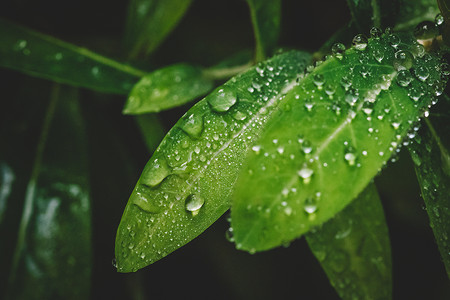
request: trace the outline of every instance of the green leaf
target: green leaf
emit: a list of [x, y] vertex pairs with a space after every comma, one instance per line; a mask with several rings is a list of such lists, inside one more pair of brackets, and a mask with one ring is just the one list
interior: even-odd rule
[[164, 136], [166, 132], [163, 127], [157, 115], [151, 114], [144, 115], [139, 115], [135, 117], [136, 122], [141, 132], [144, 141], [150, 154], [152, 154], [160, 143]]
[[353, 20], [358, 28], [361, 32], [368, 33], [373, 26], [378, 27], [382, 27], [391, 26], [396, 15], [398, 10], [396, 1], [388, 0], [346, 0], [350, 10]]
[[149, 54], [157, 48], [166, 37], [175, 27], [184, 15], [191, 4], [192, 0], [131, 0], [129, 4], [126, 31], [125, 43], [130, 52], [130, 57], [134, 58], [141, 54]]
[[292, 87], [299, 71], [304, 69], [312, 56], [302, 52], [287, 52], [261, 64], [233, 78], [191, 108], [168, 133], [146, 166], [126, 206], [116, 237], [116, 259], [118, 271], [123, 272], [135, 271], [156, 261], [185, 244], [200, 234], [223, 214], [230, 207], [229, 198], [232, 188], [250, 145], [260, 134], [265, 117], [262, 112], [267, 105], [284, 96], [285, 91]]
[[24, 207], [10, 280], [9, 299], [49, 299], [54, 297], [68, 299], [88, 299], [90, 291], [91, 254], [91, 229], [89, 191], [87, 175], [88, 171], [85, 138], [85, 134], [76, 92], [74, 89], [60, 91], [58, 86], [54, 91], [44, 124], [30, 181], [27, 188]]
[[[448, 275], [450, 279], [450, 244], [448, 237], [450, 230], [450, 155], [448, 150], [450, 146], [448, 142], [448, 133], [450, 129], [450, 114], [445, 114], [445, 118], [440, 118], [436, 117], [431, 120], [425, 119], [425, 123], [414, 140], [409, 149], [412, 158], [415, 164], [415, 168], [422, 195], [426, 206], [431, 226], [433, 230], [438, 247]], [[442, 143], [447, 141], [447, 144]], [[431, 124], [435, 124], [435, 127]]]
[[277, 43], [280, 31], [281, 15], [281, 0], [246, 0], [249, 5], [256, 43], [256, 60], [261, 61], [269, 55], [273, 54], [273, 52]]
[[139, 81], [133, 88], [126, 103], [123, 113], [128, 114], [139, 114], [153, 112], [157, 112], [179, 106], [206, 94], [213, 88], [213, 81], [203, 75], [202, 68], [186, 64], [176, 64], [158, 70], [148, 74]]
[[321, 264], [330, 281], [342, 299], [392, 299], [392, 280], [391, 249], [389, 240], [388, 229], [384, 215], [383, 208], [374, 184], [370, 184], [355, 200], [333, 218], [306, 235], [306, 239], [310, 248]]
[[435, 17], [439, 13], [439, 9], [436, 0], [399, 0], [399, 8], [400, 8], [396, 17], [396, 21], [395, 30], [409, 30], [415, 28], [420, 22], [425, 21], [434, 21]]
[[14, 24], [0, 18], [0, 67], [10, 68], [33, 76], [43, 78], [70, 85], [92, 89], [103, 92], [121, 94], [127, 94], [138, 80], [147, 73], [133, 68], [90, 51], [48, 36]]
[[433, 55], [423, 53], [423, 48], [408, 34], [393, 33], [361, 43], [343, 53], [339, 53], [322, 63], [308, 74], [279, 102], [274, 103], [273, 111], [262, 136], [253, 146], [254, 151], [247, 158], [236, 185], [231, 212], [233, 230], [237, 247], [252, 252], [266, 250], [287, 243], [334, 216], [355, 198], [378, 172], [401, 143], [414, 122], [423, 114], [423, 110], [431, 103], [437, 89], [441, 85], [439, 58]]

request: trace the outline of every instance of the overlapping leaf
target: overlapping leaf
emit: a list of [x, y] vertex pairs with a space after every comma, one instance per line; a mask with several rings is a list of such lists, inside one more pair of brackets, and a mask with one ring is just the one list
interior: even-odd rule
[[146, 73], [90, 51], [48, 36], [0, 19], [0, 67], [10, 68], [30, 75], [76, 86], [92, 89], [103, 92], [121, 94], [127, 94], [138, 80], [143, 77]]
[[343, 53], [336, 51], [335, 56], [322, 63], [300, 81], [278, 104], [277, 113], [269, 120], [263, 133], [253, 147], [253, 152], [247, 158], [236, 185], [231, 211], [233, 231], [237, 247], [252, 252], [266, 250], [286, 243], [309, 231], [311, 227], [325, 222], [351, 202], [380, 170], [405, 137], [412, 126], [431, 102], [437, 89], [442, 90], [439, 57], [424, 53], [424, 49], [410, 35], [393, 33], [370, 39], [368, 45], [363, 37], [357, 37], [355, 47]]
[[443, 116], [433, 118], [433, 124], [437, 125], [435, 129], [430, 120], [425, 120], [425, 123], [419, 133], [410, 147], [410, 153], [414, 162], [417, 176], [430, 221], [440, 253], [450, 279], [450, 244], [448, 235], [450, 234], [450, 161], [448, 133], [450, 129], [449, 114], [444, 114]]
[[303, 70], [309, 61], [310, 55], [300, 52], [288, 52], [264, 62], [240, 75], [236, 76], [202, 100], [186, 113], [169, 132], [146, 166], [129, 200], [117, 232], [116, 243], [116, 260], [118, 271], [123, 272], [134, 271], [152, 263], [192, 240], [221, 216], [230, 207], [229, 198], [232, 188], [245, 157], [252, 143], [260, 134], [269, 112], [268, 107], [282, 98], [287, 91], [292, 88], [299, 72]]
[[306, 239], [310, 248], [321, 264], [330, 281], [342, 299], [392, 299], [392, 281], [391, 250], [389, 239], [388, 230], [381, 203], [374, 184], [370, 184], [352, 203], [330, 220], [306, 235]]

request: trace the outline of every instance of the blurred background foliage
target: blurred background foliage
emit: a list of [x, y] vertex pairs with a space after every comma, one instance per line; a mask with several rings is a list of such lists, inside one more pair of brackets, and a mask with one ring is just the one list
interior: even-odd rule
[[[151, 153], [163, 136], [192, 104], [188, 104], [158, 114], [163, 127], [155, 126], [156, 122], [148, 119], [121, 115], [126, 97], [99, 93], [84, 89], [75, 90], [13, 71], [0, 69], [1, 104], [0, 115], [0, 152], [2, 160], [7, 160], [14, 174], [14, 185], [6, 212], [0, 220], [0, 297], [4, 296], [13, 259], [25, 197], [34, 166], [47, 108], [55, 96], [55, 89], [59, 89], [60, 104], [76, 97], [79, 101], [79, 112], [85, 127], [76, 127], [78, 141], [71, 141], [78, 147], [86, 147], [87, 156], [77, 158], [85, 161], [89, 176], [83, 184], [90, 187], [90, 211], [85, 213], [92, 216], [91, 233], [92, 258], [84, 257], [92, 267], [90, 286], [83, 286], [89, 275], [81, 271], [84, 261], [78, 262], [71, 279], [55, 278], [53, 284], [64, 288], [68, 298], [80, 299], [87, 296], [74, 291], [86, 288], [92, 299], [168, 299], [180, 296], [199, 299], [288, 299], [292, 298], [313, 299], [339, 299], [321, 268], [302, 238], [287, 247], [253, 255], [235, 250], [224, 236], [229, 225], [225, 215], [201, 236], [166, 258], [136, 273], [130, 274], [118, 274], [111, 263], [114, 253], [114, 242], [117, 226], [130, 193]], [[404, 148], [395, 164], [390, 163], [376, 181], [385, 210], [391, 238], [393, 263], [394, 299], [450, 299], [450, 289], [418, 187], [413, 166]], [[185, 16], [153, 54], [143, 59], [137, 55], [130, 58], [130, 63], [142, 70], [152, 70], [175, 63], [188, 62], [207, 67], [215, 64], [235, 53], [254, 47], [253, 32], [247, 4], [242, 0], [217, 1], [197, 0], [192, 2]], [[0, 17], [122, 61], [127, 57], [128, 51], [123, 47], [126, 24], [127, 1], [1, 0], [0, 5]], [[351, 16], [345, 0], [312, 1], [284, 0], [282, 6], [282, 27], [279, 45], [316, 52], [338, 29], [347, 25]], [[79, 238], [71, 228], [66, 236], [76, 250]], [[142, 138], [139, 127], [153, 126], [151, 138]], [[6, 169], [1, 166], [1, 177], [4, 183]], [[30, 281], [27, 289], [39, 291]], [[82, 238], [90, 238], [86, 230]], [[54, 265], [62, 262], [54, 259]]]

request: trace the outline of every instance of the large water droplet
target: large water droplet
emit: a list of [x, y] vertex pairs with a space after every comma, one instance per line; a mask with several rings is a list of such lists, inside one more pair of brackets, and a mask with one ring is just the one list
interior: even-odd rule
[[361, 51], [366, 49], [368, 41], [367, 37], [363, 34], [358, 34], [353, 38], [352, 43], [353, 45], [356, 49]]
[[203, 116], [198, 114], [191, 114], [187, 119], [184, 124], [181, 125], [181, 129], [188, 134], [191, 138], [196, 139], [200, 137], [203, 130], [204, 126]]
[[205, 202], [203, 198], [198, 195], [194, 194], [192, 194], [188, 196], [185, 201], [185, 209], [190, 212], [191, 212], [193, 216], [196, 216], [204, 204]]
[[377, 27], [372, 27], [370, 30], [370, 36], [373, 38], [377, 38], [381, 37], [382, 33], [383, 33], [381, 29]]
[[147, 185], [151, 187], [154, 187], [161, 183], [167, 176], [171, 174], [171, 169], [167, 162], [164, 158], [159, 158], [161, 159], [156, 159], [145, 168], [139, 182], [143, 184]]
[[439, 33], [438, 27], [436, 27], [435, 23], [430, 21], [424, 21], [420, 23], [419, 23], [414, 30], [414, 36], [418, 39], [422, 40], [429, 39], [436, 37]]
[[227, 86], [224, 86], [218, 90], [214, 93], [207, 97], [207, 101], [210, 105], [212, 110], [218, 112], [225, 112], [229, 110], [237, 101], [237, 96], [235, 90]]
[[383, 61], [384, 57], [384, 51], [380, 49], [375, 49], [373, 52], [373, 56], [380, 64]]
[[347, 151], [344, 155], [344, 158], [348, 165], [350, 166], [354, 166], [356, 161], [356, 157], [355, 153], [351, 151]]
[[151, 213], [157, 213], [161, 212], [162, 208], [162, 206], [160, 202], [155, 198], [155, 194], [150, 186], [143, 184], [139, 184], [135, 189], [134, 193], [135, 197], [132, 198], [132, 202], [140, 208], [145, 211]]
[[334, 56], [335, 57], [340, 60], [343, 58], [345, 51], [345, 45], [341, 43], [335, 43], [334, 45], [333, 43], [332, 49], [331, 49]]
[[317, 198], [315, 197], [309, 197], [305, 199], [303, 207], [304, 211], [308, 214], [312, 214], [316, 212], [318, 208], [317, 205]]
[[406, 51], [400, 50], [395, 53], [395, 58], [393, 62], [393, 67], [394, 65], [395, 70], [399, 71], [400, 70], [406, 70], [410, 69], [413, 65], [414, 58], [412, 54], [408, 51]]
[[427, 80], [430, 74], [429, 69], [425, 66], [420, 66], [415, 69], [415, 74], [418, 79], [424, 82], [425, 81]]
[[409, 70], [400, 70], [397, 75], [397, 83], [401, 86], [406, 87], [410, 84], [413, 79]]
[[311, 180], [311, 178], [314, 172], [313, 170], [309, 168], [305, 165], [298, 171], [298, 174], [301, 179], [302, 177], [303, 182], [306, 184], [308, 184]]
[[320, 89], [321, 89], [323, 84], [325, 83], [325, 80], [323, 74], [315, 74], [313, 77], [313, 81], [316, 86]]
[[397, 48], [400, 43], [401, 39], [400, 38], [397, 34], [393, 33], [391, 34], [389, 34], [388, 39], [387, 37], [389, 43], [392, 47]]

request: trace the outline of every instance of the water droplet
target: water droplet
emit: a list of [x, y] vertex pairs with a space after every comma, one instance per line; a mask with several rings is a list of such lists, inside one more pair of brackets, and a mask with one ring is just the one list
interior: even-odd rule
[[305, 165], [298, 171], [299, 178], [300, 177], [302, 178], [304, 183], [307, 184], [311, 181], [311, 178], [314, 172], [313, 170], [309, 168]]
[[370, 30], [370, 36], [373, 38], [377, 38], [381, 37], [382, 33], [383, 33], [381, 29], [377, 27], [372, 27]]
[[438, 27], [444, 24], [445, 19], [442, 14], [438, 13], [440, 14], [437, 14], [435, 18], [435, 23], [437, 27], [438, 25]]
[[160, 213], [162, 209], [161, 203], [160, 202], [156, 200], [155, 195], [151, 187], [147, 185], [143, 184], [139, 184], [135, 189], [134, 193], [135, 197], [132, 197], [132, 202], [140, 208], [145, 211], [151, 213]]
[[335, 43], [334, 45], [333, 43], [332, 49], [331, 49], [334, 56], [335, 57], [340, 60], [343, 58], [345, 51], [345, 45], [341, 43]]
[[387, 38], [389, 43], [392, 47], [397, 48], [401, 41], [400, 37], [396, 34], [392, 33], [394, 34], [389, 34], [388, 38]]
[[344, 76], [345, 77], [342, 77], [340, 82], [343, 88], [347, 91], [350, 87], [352, 85], [351, 81], [348, 77]]
[[252, 150], [257, 154], [259, 154], [261, 149], [261, 146], [259, 145], [254, 145], [256, 146], [252, 146]]
[[144, 170], [139, 182], [143, 184], [147, 185], [151, 187], [154, 187], [160, 184], [167, 176], [171, 174], [171, 170], [167, 162], [164, 158], [159, 159], [155, 159], [148, 167], [147, 165]]
[[329, 83], [325, 85], [325, 91], [327, 95], [331, 98], [332, 98], [332, 96], [336, 91], [336, 87], [332, 84]]
[[366, 49], [368, 41], [366, 36], [362, 34], [358, 34], [353, 38], [352, 43], [353, 45], [356, 49], [361, 51]]
[[418, 79], [424, 82], [427, 80], [430, 74], [429, 69], [425, 66], [420, 66], [415, 69], [415, 74]]
[[358, 95], [356, 90], [352, 89], [351, 89], [346, 93], [345, 97], [345, 101], [351, 106], [354, 106], [358, 99]]
[[312, 214], [316, 212], [318, 208], [317, 205], [317, 201], [316, 197], [309, 197], [305, 199], [303, 206], [304, 211], [308, 214]]
[[384, 53], [383, 51], [379, 49], [375, 49], [373, 52], [373, 56], [380, 64], [384, 58]]
[[374, 103], [369, 101], [365, 101], [363, 104], [362, 111], [367, 115], [371, 115], [373, 111]]
[[439, 31], [434, 22], [428, 21], [424, 21], [420, 23], [419, 23], [414, 30], [414, 35], [416, 39], [423, 40], [434, 38], [439, 34]]
[[417, 88], [411, 87], [408, 92], [408, 96], [415, 102], [419, 101], [422, 95], [421, 91]]
[[100, 68], [96, 66], [94, 66], [93, 68], [92, 66], [91, 72], [94, 77], [98, 77], [100, 73]]
[[406, 87], [412, 82], [413, 78], [409, 70], [400, 70], [397, 75], [396, 80], [397, 78], [397, 83], [401, 86]]
[[188, 196], [185, 201], [185, 209], [190, 212], [191, 212], [193, 216], [196, 216], [204, 204], [204, 199], [198, 195], [194, 194], [192, 194]]
[[313, 148], [310, 142], [308, 141], [310, 140], [304, 140], [302, 143], [302, 151], [306, 154], [310, 154], [312, 152]]
[[233, 118], [239, 121], [241, 121], [245, 120], [247, 116], [246, 115], [246, 114], [240, 111], [237, 111], [233, 113]]
[[316, 86], [320, 89], [321, 89], [323, 84], [325, 83], [325, 80], [323, 74], [315, 74], [313, 77], [313, 81]]
[[183, 124], [181, 125], [181, 129], [188, 134], [191, 138], [196, 139], [200, 137], [203, 130], [204, 126], [203, 116], [198, 114], [191, 114]]
[[225, 235], [226, 239], [230, 242], [234, 242], [235, 240], [234, 241], [233, 229], [231, 226], [225, 233]]
[[400, 50], [395, 53], [395, 58], [393, 62], [393, 65], [396, 71], [402, 70], [406, 70], [410, 69], [413, 65], [414, 58], [412, 54], [408, 51], [406, 51]]
[[355, 165], [356, 157], [355, 153], [349, 151], [344, 154], [344, 158], [347, 163], [349, 166], [353, 166]]
[[417, 44], [419, 43], [412, 45], [410, 48], [411, 53], [416, 57], [420, 57], [419, 58], [423, 57], [426, 52], [424, 46], [421, 44]]
[[62, 60], [63, 56], [64, 55], [60, 52], [56, 53], [54, 57], [55, 59], [55, 60], [59, 61]]
[[211, 107], [212, 110], [216, 112], [225, 112], [229, 110], [237, 101], [237, 96], [235, 90], [227, 86], [224, 86], [218, 90], [207, 97], [207, 101]]

